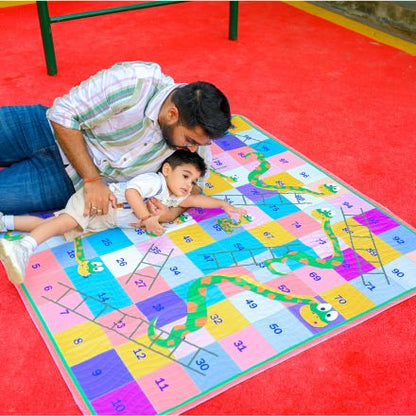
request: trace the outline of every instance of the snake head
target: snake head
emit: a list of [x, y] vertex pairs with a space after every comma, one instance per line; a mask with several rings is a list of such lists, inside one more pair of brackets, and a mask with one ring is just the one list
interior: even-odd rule
[[78, 274], [84, 277], [88, 277], [91, 273], [91, 268], [88, 261], [81, 261], [78, 266], [77, 269]]
[[250, 223], [251, 222], [252, 222], [254, 218], [252, 218], [254, 217], [248, 214], [244, 214], [246, 215], [243, 215], [243, 219]]
[[333, 310], [333, 308], [330, 304], [326, 303], [317, 303], [319, 304], [304, 305], [300, 310], [300, 314], [305, 321], [314, 327], [324, 327], [338, 318], [339, 314], [337, 311]]
[[336, 194], [340, 189], [338, 185], [334, 184], [324, 184], [323, 186], [323, 190], [324, 190], [326, 194]]
[[258, 158], [259, 159], [263, 159], [265, 158], [264, 154], [260, 153], [262, 152], [254, 151], [250, 151], [252, 152], [249, 152], [242, 157], [247, 158], [253, 155], [254, 156]]
[[333, 210], [327, 208], [321, 209], [319, 208], [315, 210], [310, 213], [316, 218], [320, 220], [325, 219], [330, 219], [334, 217], [335, 213]]
[[189, 220], [190, 218], [190, 217], [187, 213], [183, 213], [172, 222], [174, 222], [180, 224], [178, 223], [183, 223]]

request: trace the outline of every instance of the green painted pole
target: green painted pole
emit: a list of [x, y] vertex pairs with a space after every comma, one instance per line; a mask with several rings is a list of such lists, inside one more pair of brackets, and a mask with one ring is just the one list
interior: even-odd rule
[[[89, 17], [92, 17], [124, 11], [135, 10], [159, 6], [185, 2], [180, 0], [164, 1], [151, 1], [144, 3], [137, 4], [112, 8], [72, 14], [61, 16], [50, 17], [46, 0], [38, 0], [36, 1], [44, 51], [48, 75], [57, 75], [57, 66], [52, 34], [51, 27], [51, 23], [55, 23]], [[238, 20], [238, 1], [232, 0], [230, 3], [229, 28], [229, 40], [237, 40]]]
[[36, 1], [40, 26], [43, 45], [44, 53], [46, 62], [47, 70], [48, 75], [57, 75], [57, 67], [52, 34], [51, 29], [51, 22], [48, 9], [47, 2], [45, 1]]
[[231, 0], [230, 3], [229, 25], [229, 39], [232, 40], [237, 40], [238, 36], [238, 9], [239, 5], [237, 0]]
[[72, 14], [53, 17], [49, 20], [53, 23], [79, 19], [104, 15], [121, 12], [128, 11], [138, 10], [143, 9], [154, 7], [174, 4], [187, 2], [187, 0], [174, 0], [170, 1], [153, 1], [144, 3], [122, 6], [111, 8], [97, 10], [85, 12], [76, 13]]

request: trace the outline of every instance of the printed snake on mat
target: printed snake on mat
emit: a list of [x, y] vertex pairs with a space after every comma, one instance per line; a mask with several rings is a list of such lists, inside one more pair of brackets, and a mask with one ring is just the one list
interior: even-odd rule
[[[148, 336], [155, 344], [168, 348], [175, 348], [186, 335], [205, 326], [208, 320], [206, 298], [208, 287], [226, 282], [230, 282], [245, 289], [270, 299], [295, 303], [305, 303], [300, 309], [300, 314], [304, 320], [314, 327], [323, 327], [327, 325], [338, 317], [338, 312], [332, 310], [332, 306], [326, 303], [320, 303], [312, 297], [291, 295], [260, 283], [245, 275], [219, 275], [213, 274], [198, 279], [190, 286], [187, 297], [187, 313], [185, 323], [174, 326], [167, 337], [163, 337], [161, 333], [158, 334], [156, 329], [157, 317], [152, 320], [148, 329]], [[285, 263], [290, 259], [304, 264], [321, 268], [333, 268], [342, 264], [343, 254], [338, 241], [330, 225], [330, 219], [333, 214], [330, 210], [316, 209], [310, 214], [320, 221], [323, 230], [331, 242], [333, 249], [333, 255], [329, 258], [323, 259], [301, 251], [290, 250], [287, 254], [264, 261], [264, 265], [274, 274], [285, 275], [274, 268], [274, 263]], [[282, 192], [292, 191], [317, 196], [322, 196], [334, 194], [339, 191], [337, 185], [325, 184], [319, 187], [319, 192], [301, 186], [281, 185], [268, 185], [259, 178], [269, 170], [271, 165], [266, 159], [264, 155], [258, 152], [250, 152], [244, 156], [255, 155], [260, 163], [248, 176], [249, 183], [263, 189], [271, 189]], [[237, 221], [222, 218], [218, 222], [226, 232], [231, 232], [233, 228], [241, 225], [243, 221], [242, 217]], [[246, 221], [253, 220], [247, 216]]]
[[339, 242], [332, 229], [330, 223], [330, 219], [333, 215], [332, 211], [323, 209], [317, 209], [311, 212], [311, 215], [321, 221], [321, 225], [323, 230], [332, 244], [333, 254], [331, 257], [323, 259], [309, 254], [302, 251], [291, 250], [287, 253], [281, 256], [272, 258], [264, 261], [264, 265], [274, 274], [283, 275], [288, 274], [277, 271], [272, 264], [279, 263], [285, 263], [290, 259], [306, 265], [328, 269], [337, 267], [341, 265], [343, 261], [343, 254]]
[[326, 184], [322, 185], [318, 188], [319, 192], [311, 190], [307, 188], [299, 186], [289, 185], [274, 185], [268, 184], [261, 180], [260, 178], [263, 174], [269, 170], [271, 166], [263, 154], [259, 152], [249, 152], [243, 157], [247, 158], [252, 155], [256, 156], [256, 157], [260, 163], [255, 169], [248, 174], [248, 180], [251, 185], [264, 189], [272, 189], [278, 191], [285, 192], [289, 192], [294, 191], [295, 193], [299, 193], [308, 194], [316, 196], [322, 196], [334, 194], [338, 192], [338, 186], [333, 184]]
[[330, 322], [334, 321], [338, 316], [338, 312], [334, 311], [331, 305], [324, 303], [320, 303], [312, 297], [291, 295], [280, 291], [271, 287], [258, 282], [246, 275], [221, 275], [211, 274], [198, 279], [189, 287], [187, 298], [187, 311], [186, 320], [184, 324], [175, 325], [170, 332], [167, 337], [163, 338], [162, 334], [158, 334], [156, 328], [158, 318], [154, 318], [150, 323], [148, 330], [148, 337], [153, 343], [166, 348], [174, 348], [182, 341], [185, 336], [192, 332], [194, 332], [205, 326], [208, 320], [208, 315], [206, 299], [208, 287], [222, 283], [229, 282], [269, 299], [294, 303], [301, 303], [306, 304], [300, 308], [300, 314], [304, 320], [314, 327], [324, 327]]

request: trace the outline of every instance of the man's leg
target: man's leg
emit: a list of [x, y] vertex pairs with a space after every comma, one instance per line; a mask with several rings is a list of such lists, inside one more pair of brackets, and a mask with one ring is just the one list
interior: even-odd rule
[[11, 213], [16, 214], [36, 211], [53, 210], [63, 208], [74, 190], [72, 183], [66, 173], [53, 135], [46, 117], [46, 107], [36, 105], [28, 106], [0, 107], [0, 166], [6, 167], [0, 173], [0, 211], [4, 213]]

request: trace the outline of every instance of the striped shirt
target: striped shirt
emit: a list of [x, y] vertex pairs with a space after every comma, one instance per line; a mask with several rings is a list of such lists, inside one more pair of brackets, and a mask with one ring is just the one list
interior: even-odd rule
[[[89, 153], [100, 174], [109, 182], [120, 182], [127, 181], [142, 173], [155, 172], [160, 168], [162, 161], [174, 152], [165, 143], [158, 121], [158, 116], [163, 103], [171, 92], [185, 84], [176, 84], [171, 77], [163, 74], [158, 64], [138, 61], [119, 63], [108, 69], [99, 72], [71, 90], [67, 95], [57, 99], [47, 113], [48, 119], [68, 128], [81, 130]], [[82, 180], [61, 150], [68, 175], [71, 179], [77, 191], [82, 185]], [[197, 151], [210, 167], [212, 156], [209, 146], [200, 146]], [[202, 189], [204, 185], [204, 177], [197, 183]]]

